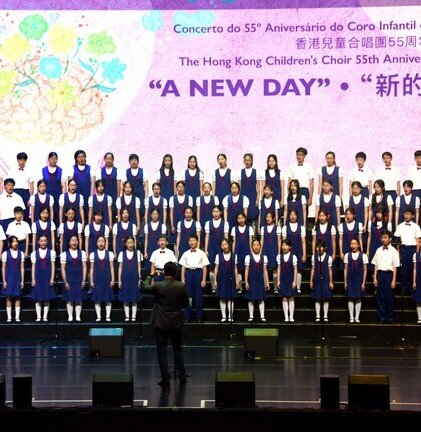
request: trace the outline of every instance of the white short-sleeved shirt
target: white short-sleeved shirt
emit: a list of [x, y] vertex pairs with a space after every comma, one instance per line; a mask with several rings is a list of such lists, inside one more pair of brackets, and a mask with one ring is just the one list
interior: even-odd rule
[[[325, 234], [328, 228], [328, 223], [324, 223], [326, 224], [319, 224], [319, 229], [321, 233], [321, 234]], [[337, 232], [336, 227], [333, 225], [331, 225], [331, 229], [330, 229], [332, 237], [333, 236], [337, 234]], [[315, 236], [317, 235], [316, 228], [316, 226], [313, 226], [312, 231], [312, 235]]]
[[[279, 201], [274, 198], [270, 197], [272, 198], [263, 198], [263, 208], [267, 208], [266, 209], [270, 208], [273, 199], [275, 202], [275, 210], [279, 210], [280, 207], [279, 202]], [[259, 203], [259, 208], [261, 211], [262, 207], [262, 199]], [[304, 198], [305, 200], [305, 197]]]
[[[228, 167], [224, 168], [218, 168], [219, 174], [222, 177], [224, 177], [227, 172], [228, 168]], [[212, 170], [212, 180], [215, 181], [216, 181], [215, 170]], [[235, 178], [233, 170], [231, 170], [231, 181]], [[238, 179], [238, 176], [237, 177]]]
[[382, 179], [385, 183], [385, 191], [396, 191], [397, 183], [401, 181], [401, 173], [400, 169], [392, 165], [389, 170], [384, 166], [376, 171], [376, 179]]
[[[64, 223], [60, 224], [59, 227], [58, 231], [60, 235], [63, 235], [64, 233]], [[77, 225], [77, 230], [78, 234], [81, 234], [83, 232], [82, 225], [82, 224], [78, 222]], [[73, 229], [74, 225], [77, 222], [73, 221], [71, 222], [67, 221], [66, 223], [69, 229]]]
[[[54, 174], [57, 172], [58, 166], [54, 167], [54, 169], [49, 165], [45, 166], [50, 174]], [[37, 172], [35, 178], [34, 176], [34, 181], [44, 180], [42, 169], [41, 172]], [[61, 176], [59, 179], [61, 182], [66, 180], [67, 177], [64, 176], [64, 171], [63, 168], [61, 172]]]
[[[370, 233], [374, 231], [375, 228], [380, 228], [384, 225], [383, 224], [380, 220], [380, 222], [369, 223], [368, 231], [370, 232]], [[386, 227], [388, 231], [391, 231], [392, 229], [392, 223], [390, 222], [388, 222]]]
[[[153, 174], [153, 182], [160, 182], [161, 172], [162, 171], [158, 170]], [[170, 170], [169, 168], [164, 168], [164, 172], [165, 176], [169, 176]], [[178, 171], [177, 173], [174, 169], [174, 178], [175, 180], [178, 176]]]
[[25, 240], [27, 235], [31, 234], [31, 229], [28, 223], [22, 220], [23, 221], [19, 222], [14, 221], [9, 224], [6, 231], [6, 235], [9, 237], [13, 235], [16, 236], [19, 241]]
[[361, 193], [360, 195], [356, 196], [351, 196], [350, 201], [352, 197], [352, 199], [355, 204], [355, 205], [359, 205], [359, 204], [363, 198], [363, 204], [365, 208], [370, 206], [370, 203], [368, 198], [363, 196]]
[[[387, 206], [393, 206], [393, 198], [389, 195], [388, 194], [386, 201], [387, 202]], [[375, 201], [377, 204], [381, 203], [382, 199], [383, 199], [383, 195], [374, 195], [375, 197]]]
[[[81, 253], [82, 262], [86, 262], [87, 260], [87, 256], [85, 252], [85, 251], [77, 249], [76, 250], [70, 249], [69, 250], [70, 254], [72, 258], [77, 258], [79, 250]], [[67, 260], [67, 251], [60, 253], [60, 260], [61, 264], [65, 264], [67, 263], [66, 258]]]
[[330, 202], [333, 196], [335, 200], [335, 207], [341, 207], [342, 203], [341, 198], [337, 195], [332, 193], [327, 195], [323, 193], [321, 194], [320, 194], [317, 200], [317, 204], [320, 205], [320, 200], [323, 199], [323, 202], [326, 203], [330, 203]]
[[[44, 259], [48, 251], [48, 249], [44, 249], [40, 248], [38, 249], [41, 259]], [[50, 250], [50, 256], [51, 262], [54, 262], [56, 258], [56, 253], [54, 250]], [[30, 256], [31, 262], [32, 263], [36, 263], [36, 251], [33, 251]]]
[[418, 224], [411, 222], [409, 223], [403, 222], [396, 226], [396, 230], [394, 234], [395, 237], [400, 237], [402, 245], [409, 246], [416, 246], [419, 238], [421, 238], [421, 230]]
[[[396, 207], [399, 208], [401, 207], [401, 196], [398, 196], [395, 201]], [[420, 207], [420, 200], [417, 196], [415, 199], [415, 209], [419, 209]], [[408, 205], [412, 197], [412, 195], [408, 195], [410, 196], [404, 196], [404, 200], [407, 205]]]
[[419, 168], [416, 164], [415, 166], [411, 166], [409, 170], [406, 178], [412, 181], [413, 183], [413, 189], [416, 190], [420, 190], [421, 188], [421, 165]]
[[15, 189], [29, 189], [29, 187], [30, 183], [34, 182], [34, 176], [32, 171], [26, 166], [22, 169], [20, 169], [17, 165], [16, 167], [10, 170], [7, 177], [10, 178], [14, 179], [15, 183]]
[[179, 264], [187, 269], [193, 269], [202, 268], [210, 264], [209, 260], [206, 254], [201, 250], [197, 248], [194, 252], [190, 249], [183, 253], [183, 254], [180, 260], [179, 259]]
[[[68, 193], [68, 198], [71, 203], [75, 202], [77, 198], [77, 195], [79, 195], [79, 200], [80, 198], [79, 205], [81, 207], [85, 206], [84, 205], [84, 197], [81, 195], [77, 193]], [[65, 198], [65, 194], [61, 194], [59, 197], [59, 206], [63, 207], [64, 206]]]
[[266, 226], [262, 226], [260, 230], [260, 233], [262, 237], [265, 235], [265, 232], [270, 233], [272, 233], [273, 230], [276, 229], [276, 234], [277, 236], [281, 236], [282, 232], [282, 230], [280, 226], [273, 225], [269, 226], [265, 225]]
[[250, 202], [248, 198], [244, 195], [238, 195], [236, 196], [228, 195], [228, 196], [225, 196], [222, 201], [222, 204], [224, 208], [229, 208], [228, 201], [229, 196], [231, 196], [232, 198], [233, 203], [237, 203], [239, 200], [241, 196], [243, 200], [243, 208], [248, 208], [250, 204]]
[[413, 254], [413, 263], [416, 263], [417, 261], [417, 252]]
[[[260, 181], [265, 179], [265, 171], [257, 169], [256, 170], [256, 181]], [[250, 177], [252, 173], [253, 167], [251, 168], [243, 168], [248, 179]], [[242, 170], [240, 170], [239, 173], [238, 177], [238, 181], [241, 182], [241, 174]], [[281, 174], [282, 176], [282, 173]]]
[[211, 222], [214, 228], [219, 228], [219, 227], [222, 222], [224, 227], [223, 229], [224, 233], [228, 234], [229, 230], [229, 223], [221, 219], [217, 220], [212, 219], [211, 221], [207, 221], [205, 224], [205, 233], [208, 234], [210, 233]]
[[[350, 231], [354, 229], [356, 223], [357, 223], [354, 219], [354, 221], [349, 223], [345, 222], [344, 222], [347, 226], [348, 230], [350, 230]], [[339, 235], [343, 235], [344, 229], [343, 223], [340, 223], [338, 229], [338, 231]], [[361, 234], [362, 234], [363, 230], [362, 222], [361, 224], [359, 221], [358, 226], [358, 233]]]
[[[11, 250], [11, 254], [13, 258], [17, 258], [20, 254], [21, 260], [23, 263], [24, 261], [24, 253], [18, 250], [17, 251]], [[2, 262], [7, 262], [7, 251], [6, 251], [2, 253]]]
[[6, 240], [7, 237], [6, 236], [2, 226], [0, 224], [0, 241], [2, 241]]
[[[365, 265], [369, 263], [367, 255], [363, 253], [362, 256], [363, 264]], [[352, 259], [355, 260], [357, 259], [360, 253], [358, 252], [352, 252]], [[344, 255], [344, 264], [349, 264], [348, 259], [348, 253]]]
[[381, 271], [390, 271], [400, 266], [400, 258], [398, 252], [393, 246], [389, 245], [386, 250], [382, 246], [377, 249], [371, 263], [378, 267], [376, 268]]
[[[273, 179], [276, 175], [276, 173], [275, 169], [268, 169], [268, 171], [269, 177]], [[284, 170], [280, 170], [280, 181], [284, 180], [285, 179], [285, 175]], [[266, 169], [263, 173], [262, 178], [262, 180], [265, 180], [266, 178]]]
[[373, 171], [369, 168], [365, 166], [362, 168], [358, 168], [358, 166], [357, 166], [350, 170], [349, 176], [349, 180], [352, 184], [353, 181], [358, 181], [361, 183], [362, 187], [368, 187], [368, 183], [372, 180], [374, 176]]
[[310, 180], [314, 179], [314, 173], [312, 167], [308, 163], [304, 162], [301, 166], [297, 162], [290, 166], [288, 173], [288, 177], [292, 179], [297, 179], [301, 187], [309, 188]]
[[183, 202], [180, 202], [179, 197], [180, 197], [179, 195], [175, 195], [175, 197], [173, 196], [172, 195], [169, 199], [169, 208], [174, 208], [174, 199], [176, 198], [179, 204], [185, 204], [187, 200], [187, 205], [192, 207], [193, 205], [193, 199], [191, 196], [185, 195], [181, 196], [183, 197]]
[[121, 252], [120, 252], [118, 256], [118, 262], [121, 263], [123, 262], [123, 257], [124, 257], [123, 253], [127, 253], [128, 260], [129, 259], [130, 259], [134, 256], [134, 252], [136, 252], [137, 257], [137, 261], [138, 263], [142, 261], [143, 259], [143, 257], [139, 250], [133, 251], [126, 250]]
[[183, 225], [187, 227], [188, 228], [190, 228], [194, 222], [196, 228], [196, 232], [201, 231], [201, 226], [200, 222], [194, 220], [186, 221], [184, 218], [183, 221], [179, 221], [177, 224], [177, 232], [180, 233], [181, 233], [182, 229], [181, 222], [183, 222]]
[[[285, 254], [284, 253], [280, 254], [278, 254], [276, 259], [278, 266], [279, 266], [281, 262], [281, 257], [283, 261], [286, 262], [289, 260], [291, 253], [292, 252], [289, 252]], [[298, 260], [295, 254], [292, 258], [293, 264], [293, 266], [296, 266], [298, 264]]]
[[152, 254], [150, 258], [150, 262], [154, 264], [157, 269], [163, 270], [165, 265], [169, 262], [177, 263], [177, 260], [173, 251], [167, 248], [163, 249], [160, 248], [152, 252]]
[[[112, 228], [112, 233], [113, 235], [117, 235], [118, 233], [118, 223], [115, 223]], [[137, 228], [135, 224], [133, 224], [132, 231], [132, 235], [135, 237], [137, 234]], [[121, 225], [124, 230], [126, 230], [128, 226], [129, 222], [121, 222]], [[146, 229], [146, 224], [145, 227]]]
[[[301, 203], [302, 205], [306, 205], [307, 204], [307, 200], [305, 196], [303, 195], [301, 195], [301, 199], [300, 197]], [[290, 202], [295, 202], [296, 200], [296, 196], [292, 201], [288, 201], [288, 194], [285, 198], [284, 203], [286, 205]], [[279, 208], [279, 203], [278, 206]]]
[[[150, 222], [151, 226], [152, 227], [155, 232], [160, 222]], [[162, 224], [161, 229], [161, 234], [166, 234], [167, 230], [166, 225]], [[148, 225], [150, 224], [145, 224], [144, 227], [144, 234], [148, 234], [149, 233], [149, 229]], [[114, 226], [113, 228], [113, 234], [114, 232]], [[116, 230], [118, 229], [117, 228], [115, 224]], [[117, 230], [115, 233], [116, 234], [117, 234]]]
[[[48, 222], [39, 220], [39, 224], [42, 230], [45, 230], [47, 226]], [[32, 233], [35, 234], [37, 233], [37, 224], [35, 223], [33, 223], [31, 227]], [[55, 231], [56, 230], [56, 226], [54, 222], [52, 220], [51, 223], [51, 231]]]
[[[41, 204], [43, 204], [48, 207], [52, 207], [54, 204], [54, 199], [50, 194], [48, 204], [47, 202], [47, 198], [46, 194], [41, 194], [37, 193], [38, 197]], [[35, 194], [33, 195], [31, 195], [28, 202], [30, 206], [35, 206]]]
[[[224, 258], [226, 262], [230, 261], [232, 258], [232, 253], [223, 253]], [[219, 254], [217, 254], [215, 258], [215, 262], [214, 263], [219, 266], [220, 262], [219, 258]], [[234, 254], [234, 262], [236, 266], [238, 263], [238, 259], [236, 254]]]
[[[100, 260], [103, 260], [105, 257], [106, 250], [97, 250], [98, 256]], [[95, 261], [95, 252], [91, 252], [89, 256], [89, 261], [92, 263], [96, 262]], [[113, 261], [114, 260], [114, 256], [113, 252], [109, 252], [109, 261]]]
[[16, 193], [8, 194], [5, 190], [0, 196], [0, 218], [1, 220], [14, 218], [14, 207], [20, 207], [25, 209], [25, 204], [20, 196]]
[[[328, 256], [328, 267], [332, 267], [332, 257], [330, 256]], [[314, 267], [315, 261], [315, 257], [316, 256], [312, 255], [311, 262]], [[326, 256], [326, 253], [323, 253], [321, 256], [321, 261], [325, 261], [324, 260]]]
[[[98, 179], [102, 179], [102, 168], [99, 168], [95, 173], [95, 178]], [[122, 170], [119, 168], [117, 168], [117, 180], [122, 180], [123, 176]], [[114, 167], [109, 168], [105, 167], [106, 172], [109, 176], [111, 174]]]
[[[89, 237], [91, 233], [90, 230], [90, 224], [89, 224], [85, 226], [84, 233], [85, 237]], [[107, 238], [109, 237], [110, 231], [109, 227], [106, 224], [105, 226], [104, 233], [104, 237]], [[99, 231], [101, 228], [101, 224], [98, 224], [94, 223], [94, 230], [96, 226], [96, 228], [99, 228], [95, 231]]]
[[[326, 171], [328, 175], [332, 175], [332, 174], [337, 166], [335, 165], [334, 165], [330, 167], [326, 165], [324, 168], [326, 168]], [[343, 177], [344, 176], [343, 171], [344, 170], [340, 167], [337, 168], [339, 168], [338, 172], [338, 176], [341, 177]], [[323, 175], [323, 168], [322, 166], [317, 173], [322, 177]]]
[[[122, 178], [121, 177], [122, 182], [125, 182], [127, 179], [127, 171], [128, 170], [125, 169], [121, 170], [121, 174]], [[132, 176], [136, 177], [138, 174], [138, 170], [141, 168], [139, 167], [135, 169], [131, 168], [130, 169]], [[148, 173], [143, 168], [143, 178], [144, 182], [148, 180]]]
[[[135, 207], [136, 209], [140, 209], [140, 199], [132, 195], [126, 196], [128, 195], [122, 195], [122, 196], [116, 199], [116, 207], [119, 211], [122, 207], [123, 200], [126, 205], [130, 205], [133, 199], [135, 200]], [[130, 200], [128, 201], [127, 202], [127, 197], [130, 197]]]
[[[291, 231], [295, 232], [299, 229], [301, 233], [301, 237], [306, 237], [306, 231], [304, 226], [299, 226], [297, 222], [293, 223], [288, 223], [288, 224], [290, 227]], [[287, 235], [287, 225], [284, 225], [282, 228], [282, 235], [285, 239]]]
[[[239, 231], [242, 233], [244, 233], [247, 228], [250, 236], [254, 236], [254, 231], [253, 227], [245, 225], [244, 227], [239, 226]], [[235, 227], [232, 227], [231, 230], [231, 236], [235, 237]]]
[[[110, 207], [112, 206], [112, 198], [108, 195], [102, 194], [104, 195], [96, 195], [98, 202], [103, 202], [106, 196], [107, 198], [107, 206]], [[90, 208], [93, 207], [93, 196], [90, 196], [88, 199], [88, 205]]]
[[[156, 197], [152, 196], [152, 203], [153, 201], [154, 205], [158, 205], [160, 201], [161, 197], [162, 196]], [[168, 204], [166, 199], [164, 198], [163, 197], [162, 204], [164, 210], [167, 209]], [[147, 210], [149, 207], [149, 198], [151, 197], [145, 198], [144, 205]]]
[[[215, 205], [219, 205], [219, 198], [216, 196], [211, 195], [207, 196], [203, 196], [205, 204], [209, 204], [212, 196], [214, 199], [214, 203]], [[197, 197], [196, 200], [196, 207], [200, 207], [201, 205], [201, 197]]]
[[[256, 262], [260, 263], [260, 262], [262, 255], [260, 254], [256, 254], [252, 253], [253, 257]], [[245, 262], [244, 260], [245, 266], [250, 266], [251, 256], [250, 254], [245, 257]], [[268, 262], [268, 259], [266, 255], [263, 255], [263, 265], [266, 266], [267, 266]]]
[[[186, 170], [181, 170], [178, 174], [177, 178], [175, 179], [178, 181], [186, 181]], [[190, 176], [193, 177], [196, 175], [196, 169], [190, 170], [192, 169], [188, 169], [189, 173]], [[202, 171], [200, 169], [199, 172], [199, 180], [203, 180], [204, 179], [204, 175]]]

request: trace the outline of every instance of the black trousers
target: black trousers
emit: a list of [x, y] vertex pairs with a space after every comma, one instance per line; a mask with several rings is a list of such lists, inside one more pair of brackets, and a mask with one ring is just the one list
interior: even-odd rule
[[162, 379], [166, 380], [170, 378], [168, 362], [167, 348], [168, 344], [168, 338], [170, 338], [174, 355], [174, 366], [180, 378], [185, 378], [186, 374], [182, 344], [181, 329], [169, 329], [155, 328], [156, 334], [157, 355]]

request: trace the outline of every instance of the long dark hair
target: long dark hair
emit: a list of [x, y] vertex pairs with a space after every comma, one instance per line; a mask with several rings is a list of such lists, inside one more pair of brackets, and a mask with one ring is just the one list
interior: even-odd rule
[[166, 158], [170, 158], [171, 160], [171, 165], [169, 169], [169, 173], [170, 175], [174, 175], [173, 160], [173, 158], [171, 154], [165, 154], [163, 157], [161, 166], [160, 171], [163, 176], [164, 174], [165, 164], [164, 162]]

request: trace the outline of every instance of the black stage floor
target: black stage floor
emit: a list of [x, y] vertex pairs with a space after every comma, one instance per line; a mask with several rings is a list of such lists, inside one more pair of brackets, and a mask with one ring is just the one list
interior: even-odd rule
[[254, 372], [256, 383], [256, 405], [261, 408], [302, 409], [320, 408], [320, 375], [333, 374], [340, 376], [340, 393], [341, 407], [345, 409], [347, 402], [347, 374], [378, 374], [389, 375], [391, 410], [421, 411], [421, 346], [408, 347], [362, 342], [357, 339], [346, 339], [325, 344], [289, 339], [280, 339], [277, 359], [260, 359], [248, 360], [244, 358], [244, 349], [241, 341], [222, 340], [210, 341], [202, 340], [185, 340], [185, 355], [187, 371], [190, 376], [186, 386], [180, 386], [176, 380], [172, 380], [169, 392], [162, 391], [156, 383], [159, 374], [153, 342], [126, 344], [123, 358], [111, 359], [90, 357], [87, 338], [76, 340], [74, 344], [60, 347], [47, 347], [39, 345], [39, 339], [0, 339], [0, 373], [6, 374], [7, 392], [6, 401], [12, 400], [12, 376], [16, 374], [31, 374], [33, 378], [33, 407], [38, 408], [56, 407], [60, 408], [92, 406], [92, 373], [133, 373], [135, 406], [152, 408], [167, 407], [214, 408], [214, 384], [216, 372]]

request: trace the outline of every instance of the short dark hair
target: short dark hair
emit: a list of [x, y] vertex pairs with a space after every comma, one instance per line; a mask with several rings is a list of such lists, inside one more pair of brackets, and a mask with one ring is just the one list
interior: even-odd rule
[[357, 152], [355, 156], [355, 159], [360, 158], [364, 159], [365, 161], [367, 157], [365, 153], [363, 152]]
[[164, 266], [164, 275], [167, 276], [175, 278], [175, 277], [177, 273], [177, 264], [176, 264], [173, 262], [167, 262]]
[[24, 213], [24, 209], [22, 207], [18, 206], [15, 206], [13, 212], [16, 213]]
[[408, 207], [404, 210], [404, 214], [407, 213], [411, 213], [412, 216], [416, 215], [415, 214], [415, 209], [412, 208], [412, 207]]
[[198, 237], [197, 234], [193, 234], [189, 236], [188, 240], [192, 239], [196, 239], [194, 240], [198, 241]]
[[317, 248], [321, 247], [326, 248], [326, 244], [324, 240], [320, 239], [316, 241], [315, 247]]
[[403, 186], [407, 186], [411, 188], [412, 189], [414, 185], [413, 186], [413, 181], [411, 180], [406, 180], [403, 182]]
[[417, 150], [416, 152], [415, 150], [414, 157], [420, 157], [421, 155], [421, 150]]
[[4, 181], [4, 185], [11, 184], [9, 183], [13, 184], [14, 187], [15, 185], [15, 180], [12, 178], [6, 178]]
[[303, 147], [299, 147], [298, 149], [297, 147], [296, 153], [303, 153], [305, 155], [309, 154], [308, 153], [307, 149]]
[[135, 160], [139, 161], [139, 156], [137, 154], [133, 153], [129, 155], [129, 163], [131, 160]]
[[381, 236], [386, 235], [391, 239], [393, 237], [392, 233], [388, 230], [386, 230], [388, 229], [384, 230], [381, 232]]
[[391, 157], [389, 158], [393, 158], [392, 153], [388, 151], [384, 152], [382, 154], [382, 159], [386, 156]]
[[22, 160], [20, 159], [26, 160], [28, 159], [28, 155], [24, 152], [21, 152], [17, 154], [17, 160]]

